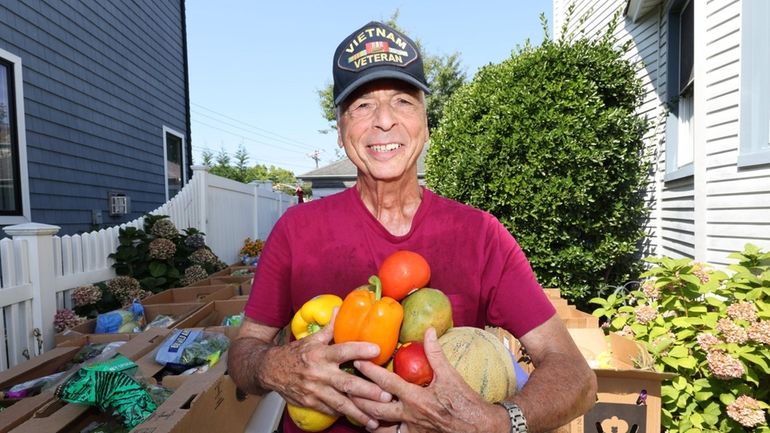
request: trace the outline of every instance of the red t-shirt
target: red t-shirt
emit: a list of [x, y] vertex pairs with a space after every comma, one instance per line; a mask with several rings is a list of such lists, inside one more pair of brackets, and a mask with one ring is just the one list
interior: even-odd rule
[[[388, 255], [398, 250], [411, 250], [424, 256], [431, 268], [430, 287], [442, 290], [452, 302], [454, 326], [482, 327], [489, 325], [505, 328], [518, 338], [549, 319], [555, 312], [536, 279], [524, 254], [510, 233], [493, 215], [439, 196], [424, 188], [422, 201], [414, 217], [410, 231], [404, 236], [393, 236], [370, 213], [361, 200], [357, 189], [353, 187], [337, 194], [289, 208], [276, 224], [268, 238], [255, 273], [252, 291], [245, 309], [246, 317], [270, 326], [282, 327], [289, 323], [296, 311], [310, 298], [325, 293], [332, 293], [344, 298], [352, 289], [365, 284]], [[329, 429], [334, 432], [357, 431], [344, 418]], [[289, 420], [284, 421], [284, 432], [302, 432]]]

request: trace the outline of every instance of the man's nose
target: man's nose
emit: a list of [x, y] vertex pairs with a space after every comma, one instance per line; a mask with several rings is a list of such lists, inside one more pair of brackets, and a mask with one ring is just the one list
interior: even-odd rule
[[379, 128], [383, 130], [388, 130], [392, 128], [396, 123], [396, 117], [393, 108], [390, 104], [379, 104], [375, 110], [374, 117], [374, 126]]

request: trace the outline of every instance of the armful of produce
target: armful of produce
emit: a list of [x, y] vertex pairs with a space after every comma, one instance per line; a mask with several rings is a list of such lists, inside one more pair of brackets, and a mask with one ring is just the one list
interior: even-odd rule
[[334, 329], [334, 342], [339, 343], [355, 341], [375, 343], [381, 348], [379, 355], [370, 360], [379, 365], [387, 363], [394, 351], [398, 342], [398, 337], [403, 317], [403, 308], [398, 301], [390, 297], [382, 296], [382, 288], [380, 279], [376, 276], [371, 276], [368, 284], [355, 289], [346, 296], [337, 314]]

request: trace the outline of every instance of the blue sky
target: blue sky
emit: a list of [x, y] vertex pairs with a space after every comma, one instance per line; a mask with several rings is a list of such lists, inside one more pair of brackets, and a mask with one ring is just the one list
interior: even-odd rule
[[437, 55], [459, 52], [462, 66], [469, 78], [483, 65], [500, 62], [510, 56], [513, 49], [529, 38], [536, 46], [544, 37], [538, 15], [545, 12], [550, 24], [552, 12], [551, 0], [479, 0], [474, 2], [420, 1], [290, 1], [268, 2], [249, 0], [187, 0], [186, 4], [192, 123], [191, 127], [194, 163], [201, 163], [201, 154], [206, 148], [215, 154], [223, 149], [232, 155], [241, 144], [250, 155], [250, 162], [279, 166], [300, 174], [315, 168], [315, 162], [307, 154], [320, 150], [321, 166], [336, 160], [336, 135], [319, 133], [329, 125], [322, 117], [317, 92], [331, 82], [331, 60], [337, 44], [355, 29], [372, 20], [386, 20], [398, 9], [398, 24], [414, 39], [419, 39], [427, 53]]

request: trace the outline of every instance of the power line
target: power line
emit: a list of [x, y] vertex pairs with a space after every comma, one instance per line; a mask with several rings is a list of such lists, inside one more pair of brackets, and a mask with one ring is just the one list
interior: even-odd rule
[[305, 154], [305, 151], [301, 150], [289, 149], [256, 139], [249, 137], [243, 135], [221, 127], [197, 120], [196, 123], [202, 125], [230, 134], [244, 140], [250, 141], [255, 143], [264, 145], [273, 148], [295, 153], [301, 154]]
[[[288, 144], [293, 144], [298, 145], [306, 149], [310, 148], [310, 146], [298, 140], [293, 139], [260, 127], [240, 120], [201, 105], [196, 103], [190, 103], [193, 105], [222, 117], [246, 126], [255, 130], [269, 134], [274, 137], [266, 137], [261, 134], [256, 134], [268, 138], [275, 139], [276, 137], [280, 140]], [[200, 114], [205, 116], [205, 114]], [[211, 118], [211, 116], [206, 116]]]

